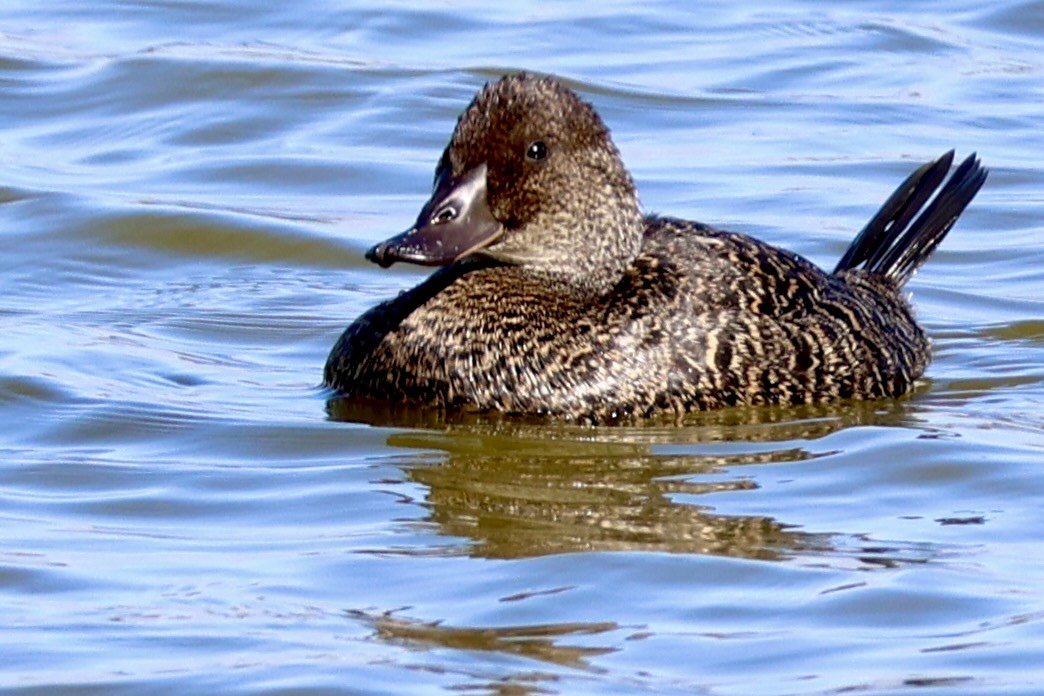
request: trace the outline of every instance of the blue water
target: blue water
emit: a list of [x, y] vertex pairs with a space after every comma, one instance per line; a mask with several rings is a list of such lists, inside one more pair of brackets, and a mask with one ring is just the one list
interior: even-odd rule
[[[0, 6], [0, 463], [0, 688], [16, 693], [689, 694], [1037, 694], [1044, 688], [1044, 296], [1044, 2], [866, 2], [501, 4], [180, 2], [13, 2]], [[419, 282], [423, 268], [381, 270], [362, 260], [363, 249], [411, 224], [429, 189], [432, 169], [462, 108], [487, 79], [522, 68], [556, 73], [598, 107], [635, 177], [646, 208], [751, 233], [831, 267], [860, 227], [909, 170], [949, 149], [979, 153], [992, 176], [942, 247], [908, 287], [936, 349], [925, 381], [909, 400], [791, 410], [708, 414], [683, 427], [598, 428], [343, 422], [318, 385], [326, 353], [344, 327], [367, 307]]]

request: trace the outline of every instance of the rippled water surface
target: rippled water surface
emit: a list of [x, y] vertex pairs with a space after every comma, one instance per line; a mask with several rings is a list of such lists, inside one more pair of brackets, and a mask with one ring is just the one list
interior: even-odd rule
[[[1044, 689], [1044, 8], [1040, 1], [775, 3], [517, 3], [155, 2], [6, 0], [0, 8], [0, 526], [0, 686], [29, 693], [371, 693], [1034, 694]], [[646, 208], [748, 231], [829, 266], [906, 172], [951, 147], [980, 153], [992, 176], [944, 245], [909, 286], [936, 350], [926, 381], [910, 400], [812, 409], [713, 413], [680, 427], [582, 428], [478, 422], [441, 426], [400, 418], [376, 426], [349, 422], [318, 385], [327, 351], [343, 328], [364, 309], [420, 281], [421, 269], [380, 270], [361, 259], [365, 247], [409, 225], [426, 195], [433, 167], [460, 110], [486, 79], [519, 67], [557, 73], [599, 107], [637, 180]]]

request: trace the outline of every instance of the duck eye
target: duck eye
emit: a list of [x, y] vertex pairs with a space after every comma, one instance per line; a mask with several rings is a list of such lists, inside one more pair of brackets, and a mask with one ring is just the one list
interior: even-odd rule
[[526, 155], [528, 159], [537, 161], [545, 159], [549, 153], [547, 145], [542, 140], [536, 140], [530, 144], [526, 152]]
[[457, 218], [458, 212], [453, 206], [446, 206], [434, 214], [431, 219], [431, 224], [445, 224]]

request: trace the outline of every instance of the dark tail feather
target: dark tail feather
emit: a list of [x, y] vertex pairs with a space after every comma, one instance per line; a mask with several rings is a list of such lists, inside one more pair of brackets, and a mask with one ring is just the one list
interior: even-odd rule
[[861, 267], [868, 272], [886, 276], [900, 286], [908, 280], [931, 254], [953, 226], [959, 216], [984, 183], [987, 173], [974, 153], [961, 163], [927, 206], [924, 205], [943, 181], [952, 164], [954, 153], [953, 149], [935, 161], [921, 166], [904, 181], [856, 237], [833, 272]]

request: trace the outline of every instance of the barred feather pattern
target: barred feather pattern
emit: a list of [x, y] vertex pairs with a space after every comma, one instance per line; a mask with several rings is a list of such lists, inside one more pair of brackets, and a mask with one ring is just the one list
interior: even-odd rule
[[553, 284], [518, 267], [471, 263], [443, 269], [421, 285], [370, 310], [346, 331], [334, 348], [326, 370], [327, 382], [346, 396], [386, 400], [403, 399], [428, 405], [547, 415], [585, 422], [602, 422], [749, 404], [800, 404], [834, 399], [896, 397], [907, 392], [929, 362], [929, 344], [898, 288], [886, 278], [855, 269], [829, 276], [799, 256], [741, 235], [682, 220], [650, 218], [641, 253], [611, 292], [593, 298], [557, 292]]

